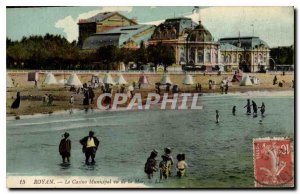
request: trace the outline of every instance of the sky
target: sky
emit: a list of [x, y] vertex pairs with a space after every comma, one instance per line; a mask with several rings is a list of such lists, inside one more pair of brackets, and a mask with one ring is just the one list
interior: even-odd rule
[[138, 23], [158, 25], [166, 19], [176, 17], [187, 17], [191, 18], [196, 22], [200, 21], [211, 33], [215, 40], [226, 37], [236, 37], [240, 34], [242, 36], [257, 36], [268, 43], [269, 47], [284, 46], [289, 46], [294, 44], [294, 7], [202, 7], [197, 11], [192, 12], [194, 6], [178, 6], [174, 7], [166, 6], [151, 6], [146, 7], [138, 6], [134, 7], [116, 6], [114, 7], [55, 7], [33, 8], [6, 8], [6, 31], [7, 37], [13, 40], [20, 40], [23, 36], [51, 34], [59, 34], [67, 38], [70, 42], [78, 39], [78, 27], [77, 23], [79, 19], [85, 19], [95, 15], [100, 12], [109, 11], [117, 11], [129, 18], [137, 17]]

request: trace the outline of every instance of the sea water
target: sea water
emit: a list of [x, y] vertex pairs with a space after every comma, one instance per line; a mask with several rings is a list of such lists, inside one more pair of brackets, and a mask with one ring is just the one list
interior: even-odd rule
[[[138, 110], [114, 112], [110, 111], [68, 114], [36, 116], [18, 120], [7, 120], [7, 176], [14, 176], [88, 176], [117, 177], [121, 179], [141, 182], [150, 187], [181, 188], [234, 188], [254, 187], [252, 142], [253, 138], [272, 137], [294, 137], [294, 95], [289, 96], [279, 95], [274, 96], [270, 93], [255, 93], [255, 95], [208, 95], [200, 98], [203, 106], [203, 110]], [[148, 180], [144, 172], [144, 164], [151, 151], [155, 149], [159, 152], [156, 160], [161, 161], [161, 156], [165, 147], [171, 147], [175, 164], [177, 153], [185, 153], [188, 165], [187, 176], [179, 179], [175, 177], [175, 168], [172, 176], [167, 180], [159, 181], [159, 172], [154, 173], [153, 181]], [[92, 166], [84, 165], [85, 158], [79, 140], [87, 135], [90, 130], [94, 131], [96, 136], [101, 142], [96, 157], [96, 164]], [[61, 158], [58, 152], [58, 145], [65, 131], [69, 132], [72, 143], [71, 162], [70, 166], [61, 165]], [[247, 97], [255, 101], [259, 107], [263, 101], [266, 107], [265, 117], [259, 116], [255, 118], [250, 115], [246, 115], [246, 103]], [[219, 125], [215, 121], [215, 110], [219, 110], [220, 120]], [[232, 106], [236, 106], [236, 116], [231, 115]]]

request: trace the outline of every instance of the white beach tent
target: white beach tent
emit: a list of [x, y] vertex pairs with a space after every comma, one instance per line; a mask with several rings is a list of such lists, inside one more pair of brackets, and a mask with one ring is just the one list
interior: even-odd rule
[[57, 84], [57, 81], [55, 77], [52, 73], [48, 73], [43, 83], [48, 85], [53, 84]]
[[105, 74], [105, 75], [103, 79], [103, 83], [106, 84], [110, 84], [114, 85], [115, 83], [112, 78], [110, 74], [109, 73]]
[[240, 86], [248, 86], [252, 85], [252, 83], [250, 77], [248, 75], [244, 75], [240, 83]]
[[160, 84], [164, 85], [167, 84], [172, 84], [172, 83], [169, 76], [165, 73], [161, 79], [160, 82]]
[[82, 87], [82, 84], [77, 75], [75, 73], [71, 75], [67, 81], [67, 84], [65, 85], [73, 86], [77, 86]]
[[115, 83], [118, 84], [122, 85], [123, 84], [127, 84], [127, 82], [122, 75], [123, 74], [119, 74], [115, 80]]
[[188, 74], [186, 74], [184, 79], [183, 80], [183, 84], [187, 85], [191, 85], [194, 84], [192, 76]]
[[6, 76], [6, 87], [10, 88], [13, 87], [14, 87], [14, 86], [13, 82], [11, 78], [7, 73]]
[[259, 79], [258, 78], [253, 76], [253, 77], [250, 78], [252, 83], [252, 84], [256, 85], [259, 84]]

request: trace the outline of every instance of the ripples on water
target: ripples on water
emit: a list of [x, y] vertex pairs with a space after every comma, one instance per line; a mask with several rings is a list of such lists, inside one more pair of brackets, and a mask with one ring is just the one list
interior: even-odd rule
[[[246, 96], [202, 96], [203, 110], [178, 110], [174, 111], [166, 110], [137, 111], [123, 112], [111, 112], [65, 115], [56, 115], [24, 119], [7, 122], [7, 173], [13, 175], [49, 175], [72, 176], [114, 176], [122, 178], [137, 178], [145, 181], [147, 185], [158, 187], [253, 187], [252, 139], [260, 137], [271, 137], [294, 136], [294, 97], [252, 97], [260, 107], [262, 100], [266, 105], [266, 116], [254, 118], [245, 114], [246, 110], [242, 107], [246, 106]], [[189, 165], [188, 176], [181, 179], [174, 177], [159, 183], [149, 183], [143, 171], [144, 164], [151, 150], [155, 149], [159, 151], [158, 158], [159, 162], [165, 146], [170, 146], [173, 150], [174, 159], [178, 153], [185, 153]], [[78, 140], [87, 135], [89, 130], [94, 130], [96, 135], [101, 141], [100, 149], [96, 154], [96, 166], [88, 166], [84, 164], [84, 157]], [[69, 131], [72, 142], [71, 165], [63, 167], [60, 163], [61, 159], [58, 153], [58, 145], [62, 135], [65, 131]], [[215, 123], [215, 109], [220, 111], [220, 124]], [[231, 110], [234, 105], [238, 107], [236, 116], [231, 115]], [[159, 173], [155, 173], [155, 179], [159, 178]], [[258, 124], [261, 119], [263, 124]]]

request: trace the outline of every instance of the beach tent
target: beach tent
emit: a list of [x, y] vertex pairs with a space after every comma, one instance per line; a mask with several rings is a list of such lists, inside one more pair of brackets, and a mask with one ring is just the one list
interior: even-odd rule
[[115, 83], [118, 84], [122, 85], [123, 84], [127, 84], [127, 82], [122, 75], [123, 74], [119, 74], [115, 80]]
[[253, 77], [250, 78], [253, 85], [254, 84], [256, 85], [259, 84], [259, 79], [253, 76]]
[[13, 82], [11, 78], [7, 73], [6, 76], [6, 87], [10, 88], [13, 87], [14, 87], [14, 86]]
[[71, 75], [67, 81], [67, 85], [72, 86], [77, 86], [82, 87], [82, 84], [77, 75], [75, 73]]
[[243, 76], [243, 77], [240, 83], [240, 86], [248, 86], [252, 85], [252, 83], [249, 76], [247, 75]]
[[52, 73], [48, 73], [43, 83], [48, 85], [53, 84], [57, 84], [57, 81], [55, 77]]
[[185, 78], [183, 80], [183, 84], [187, 85], [191, 85], [194, 84], [192, 76], [188, 74], [186, 74]]
[[110, 74], [108, 73], [106, 74], [105, 75], [103, 79], [103, 83], [106, 84], [110, 84], [114, 85], [115, 84]]
[[160, 81], [160, 84], [164, 85], [167, 84], [172, 84], [172, 83], [169, 76], [165, 73], [164, 72], [163, 76]]
[[141, 75], [138, 82], [140, 84], [149, 84], [149, 82], [146, 76], [145, 75]]

